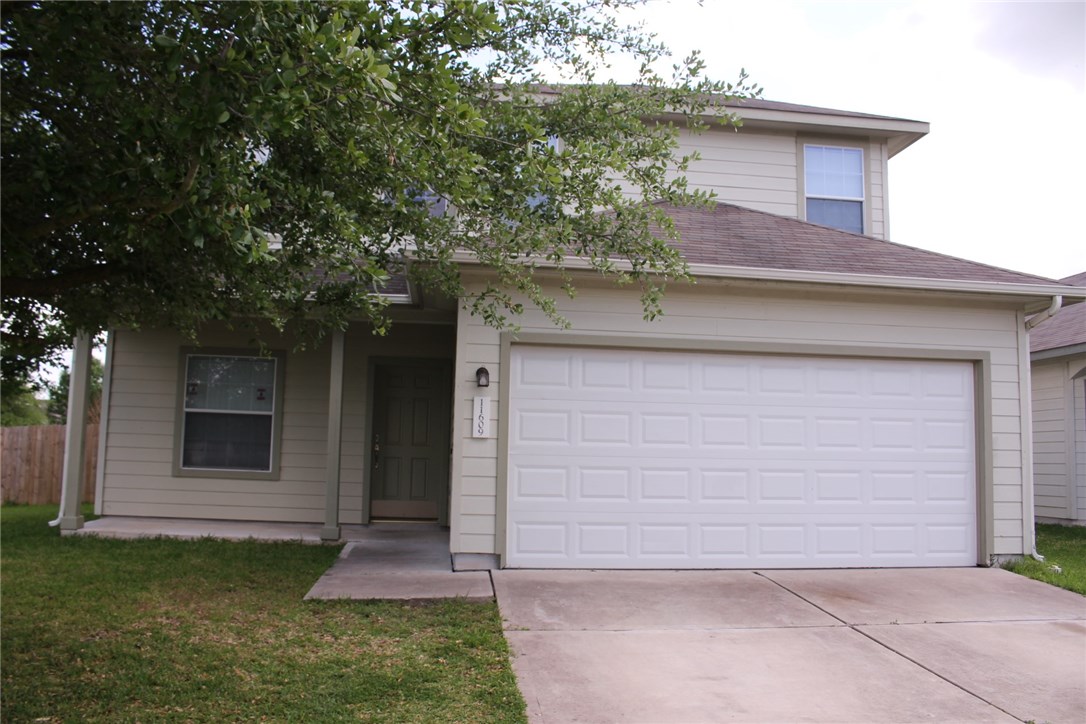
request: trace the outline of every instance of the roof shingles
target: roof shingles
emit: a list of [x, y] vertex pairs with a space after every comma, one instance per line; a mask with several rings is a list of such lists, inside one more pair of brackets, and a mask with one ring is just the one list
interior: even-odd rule
[[929, 279], [1048, 285], [1059, 284], [1054, 280], [1003, 269], [930, 251], [821, 226], [803, 221], [724, 203], [709, 208], [679, 207], [661, 204], [672, 218], [681, 237], [679, 248], [690, 264], [696, 264]]
[[[1076, 304], [1062, 309], [1049, 319], [1041, 323], [1030, 332], [1030, 349], [1033, 353], [1065, 347], [1086, 344], [1086, 304]], [[1086, 271], [1060, 280], [1063, 283], [1078, 286], [1086, 286]]]

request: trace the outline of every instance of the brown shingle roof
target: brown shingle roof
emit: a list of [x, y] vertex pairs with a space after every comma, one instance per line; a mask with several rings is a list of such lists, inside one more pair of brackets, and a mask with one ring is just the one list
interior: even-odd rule
[[[835, 116], [862, 119], [890, 121], [910, 121], [911, 119], [821, 107], [757, 98], [746, 98], [735, 100], [731, 99], [726, 96], [717, 96], [709, 99], [711, 103], [722, 105], [740, 110], [744, 108], [783, 111], [799, 113]], [[541, 95], [559, 95], [570, 87], [558, 84], [536, 86], [535, 91]]]
[[740, 115], [743, 108], [786, 111], [790, 112], [825, 115], [863, 119], [895, 121], [906, 121], [911, 119], [834, 109], [761, 99], [743, 99], [736, 101], [725, 101], [724, 106], [739, 109]]
[[677, 207], [661, 204], [674, 220], [682, 240], [679, 247], [690, 264], [698, 264], [929, 279], [1051, 285], [1059, 282], [1042, 277], [1016, 272], [946, 255], [724, 203], [709, 208]]
[[[1081, 344], [1086, 344], [1086, 303], [1080, 303], [1063, 308], [1052, 317], [1040, 324], [1030, 332], [1030, 349], [1033, 353]], [[1076, 286], [1086, 286], [1086, 271], [1060, 280], [1064, 283]]]

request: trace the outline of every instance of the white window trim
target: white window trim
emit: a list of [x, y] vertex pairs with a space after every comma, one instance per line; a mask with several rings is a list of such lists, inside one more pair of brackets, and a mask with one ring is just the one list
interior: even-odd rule
[[[174, 446], [173, 475], [177, 477], [278, 480], [280, 476], [280, 460], [282, 443], [283, 394], [285, 375], [285, 352], [277, 350], [262, 354], [256, 349], [182, 347], [179, 354]], [[183, 465], [186, 412], [206, 412], [220, 414], [266, 415], [272, 418], [271, 441], [268, 470], [242, 470], [227, 468], [187, 467]], [[275, 370], [272, 411], [186, 410], [186, 391], [188, 362], [191, 357], [214, 357], [219, 356], [258, 359], [274, 359]]]
[[[862, 142], [852, 142], [840, 139], [812, 137], [797, 137], [797, 160], [798, 218], [807, 221], [807, 199], [857, 201], [862, 204], [862, 234], [870, 234], [872, 229], [871, 214], [871, 201], [870, 174], [867, 167], [870, 155], [869, 144]], [[861, 152], [861, 166], [863, 197], [808, 194], [806, 188], [806, 151], [807, 147], [817, 147], [858, 150]]]

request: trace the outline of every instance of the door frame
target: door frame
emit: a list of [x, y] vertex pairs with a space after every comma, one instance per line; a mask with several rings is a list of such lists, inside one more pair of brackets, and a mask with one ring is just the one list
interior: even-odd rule
[[440, 404], [435, 414], [446, 416], [449, 428], [449, 435], [446, 444], [448, 455], [445, 461], [445, 473], [441, 478], [436, 492], [438, 515], [437, 523], [446, 528], [449, 524], [451, 467], [453, 423], [452, 414], [452, 386], [453, 361], [443, 358], [380, 356], [367, 357], [366, 379], [366, 397], [362, 456], [363, 474], [361, 524], [371, 523], [373, 442], [375, 403], [375, 384], [378, 368], [395, 366], [428, 368], [438, 371], [440, 383], [438, 394]]

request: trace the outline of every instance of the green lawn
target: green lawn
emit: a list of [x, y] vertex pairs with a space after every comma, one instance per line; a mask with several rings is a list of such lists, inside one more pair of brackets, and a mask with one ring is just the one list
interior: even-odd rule
[[1086, 527], [1037, 524], [1037, 551], [1046, 559], [1043, 563], [1030, 558], [1007, 564], [1006, 568], [1022, 575], [1086, 595]]
[[45, 523], [56, 515], [56, 506], [4, 507], [0, 510], [2, 678], [1, 721], [379, 721], [395, 722], [476, 721], [524, 722], [524, 704], [515, 685], [496, 605], [451, 601], [420, 605], [386, 602], [302, 602], [304, 593], [336, 557], [338, 547], [210, 541], [121, 541], [87, 538], [62, 538]]

